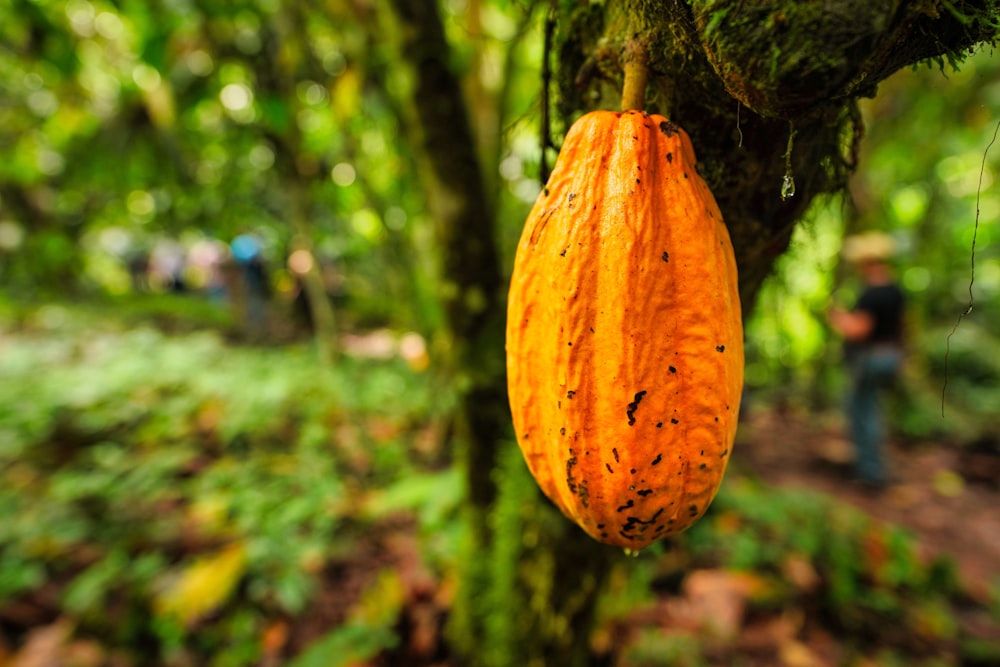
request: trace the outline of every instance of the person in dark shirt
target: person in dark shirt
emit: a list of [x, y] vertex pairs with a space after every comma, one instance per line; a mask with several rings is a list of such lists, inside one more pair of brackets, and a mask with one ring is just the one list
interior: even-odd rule
[[865, 285], [854, 307], [849, 310], [834, 308], [829, 311], [830, 325], [845, 338], [845, 358], [851, 377], [848, 407], [852, 439], [856, 449], [856, 471], [861, 482], [874, 487], [882, 487], [888, 482], [883, 443], [883, 422], [879, 401], [880, 395], [898, 374], [903, 358], [903, 329], [905, 302], [904, 293], [895, 281], [889, 261], [894, 249], [891, 237], [878, 233], [869, 233], [845, 239], [844, 255], [846, 260], [857, 266]]

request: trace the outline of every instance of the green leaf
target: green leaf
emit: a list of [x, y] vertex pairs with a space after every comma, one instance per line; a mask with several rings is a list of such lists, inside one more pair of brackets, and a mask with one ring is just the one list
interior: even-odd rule
[[398, 644], [399, 638], [388, 628], [369, 626], [363, 623], [350, 623], [330, 632], [309, 646], [298, 656], [288, 663], [288, 667], [347, 667], [358, 664], [373, 658], [383, 651], [394, 648]]

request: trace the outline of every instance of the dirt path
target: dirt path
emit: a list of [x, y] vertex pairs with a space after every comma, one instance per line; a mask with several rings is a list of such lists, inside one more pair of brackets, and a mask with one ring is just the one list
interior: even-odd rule
[[834, 495], [882, 520], [906, 527], [919, 539], [923, 551], [928, 555], [948, 554], [955, 558], [962, 581], [974, 597], [986, 601], [990, 582], [1000, 579], [1000, 474], [1000, 457], [971, 453], [958, 447], [932, 443], [890, 443], [890, 456], [893, 484], [881, 491], [872, 491], [853, 481], [851, 471], [852, 448], [837, 418], [791, 416], [762, 411], [749, 416], [741, 427], [733, 462], [743, 469], [752, 471], [768, 483], [809, 488]]

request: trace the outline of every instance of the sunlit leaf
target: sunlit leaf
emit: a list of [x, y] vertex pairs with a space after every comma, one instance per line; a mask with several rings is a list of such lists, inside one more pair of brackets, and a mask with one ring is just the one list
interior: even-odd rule
[[245, 547], [243, 543], [235, 543], [212, 555], [201, 557], [188, 565], [155, 597], [155, 608], [159, 615], [172, 616], [189, 625], [211, 612], [226, 602], [245, 571], [246, 565]]

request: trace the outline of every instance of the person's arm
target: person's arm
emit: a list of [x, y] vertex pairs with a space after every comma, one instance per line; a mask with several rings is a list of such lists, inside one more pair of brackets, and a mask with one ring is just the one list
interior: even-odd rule
[[839, 308], [832, 308], [827, 314], [832, 327], [848, 341], [858, 341], [863, 340], [869, 336], [874, 326], [874, 319], [869, 312], [862, 310], [849, 311]]

